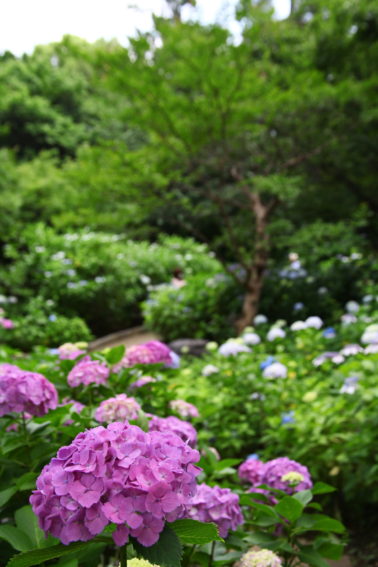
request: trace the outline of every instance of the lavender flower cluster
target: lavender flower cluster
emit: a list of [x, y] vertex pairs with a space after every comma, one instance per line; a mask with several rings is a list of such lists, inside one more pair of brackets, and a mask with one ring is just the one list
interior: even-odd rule
[[68, 375], [67, 380], [68, 384], [72, 387], [76, 387], [80, 385], [88, 385], [92, 383], [103, 384], [107, 381], [110, 371], [106, 364], [97, 360], [93, 360], [88, 356], [86, 356], [78, 362], [72, 369]]
[[174, 364], [174, 359], [173, 354], [167, 345], [158, 341], [149, 341], [142, 344], [132, 346], [128, 348], [125, 355], [120, 362], [113, 367], [113, 372], [118, 372], [123, 368], [128, 368], [138, 364], [150, 364], [163, 363], [167, 366], [170, 366]]
[[58, 402], [58, 398], [57, 391], [54, 385], [50, 382], [41, 374], [24, 370], [14, 365], [5, 363], [0, 365], [0, 416], [13, 412], [21, 413], [26, 412], [34, 416], [41, 416], [47, 413], [51, 409], [56, 409]]
[[310, 474], [307, 468], [299, 463], [286, 457], [281, 457], [269, 461], [265, 463], [255, 458], [249, 459], [240, 465], [238, 472], [239, 478], [248, 482], [252, 485], [253, 491], [260, 485], [264, 484], [274, 489], [281, 490], [289, 494], [312, 488], [312, 482]]
[[170, 416], [166, 418], [162, 418], [157, 416], [152, 416], [149, 422], [149, 431], [170, 432], [180, 437], [184, 442], [188, 443], [191, 447], [195, 447], [197, 443], [197, 433], [194, 427], [189, 423], [178, 418], [174, 416]]
[[116, 421], [123, 422], [137, 419], [141, 410], [141, 407], [134, 397], [128, 397], [122, 393], [103, 401], [97, 409], [95, 413], [95, 419], [99, 422], [103, 422], [110, 423]]
[[184, 418], [199, 418], [199, 413], [197, 407], [190, 403], [183, 400], [174, 400], [169, 403], [170, 408]]
[[106, 428], [100, 426], [79, 434], [69, 446], [62, 447], [48, 465], [44, 467], [37, 481], [37, 490], [33, 491], [30, 501], [34, 512], [38, 517], [40, 528], [56, 537], [64, 544], [76, 541], [87, 541], [99, 534], [110, 521], [118, 525], [112, 537], [117, 545], [125, 545], [130, 534], [145, 546], [151, 546], [157, 541], [166, 521], [171, 522], [186, 515], [196, 488], [195, 479], [200, 470], [194, 465], [199, 459], [199, 454], [171, 432], [144, 432], [139, 427], [123, 423], [113, 423]]
[[216, 486], [211, 487], [205, 484], [200, 484], [195, 495], [192, 500], [192, 505], [189, 511], [189, 517], [202, 522], [214, 522], [218, 527], [220, 536], [225, 538], [230, 530], [236, 530], [238, 525], [243, 524], [243, 518], [239, 502], [239, 497], [229, 489]]

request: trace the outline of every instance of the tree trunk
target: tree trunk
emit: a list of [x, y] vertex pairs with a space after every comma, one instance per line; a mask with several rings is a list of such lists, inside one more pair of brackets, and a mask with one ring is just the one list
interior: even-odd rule
[[249, 196], [256, 223], [255, 228], [255, 248], [253, 261], [246, 282], [246, 291], [244, 297], [241, 316], [236, 320], [235, 325], [237, 333], [241, 334], [246, 327], [251, 324], [258, 311], [260, 299], [264, 281], [265, 272], [267, 267], [269, 255], [269, 235], [267, 231], [268, 222], [268, 218], [271, 212], [277, 203], [276, 199], [272, 200], [269, 204], [265, 205], [262, 202], [259, 195], [252, 192]]

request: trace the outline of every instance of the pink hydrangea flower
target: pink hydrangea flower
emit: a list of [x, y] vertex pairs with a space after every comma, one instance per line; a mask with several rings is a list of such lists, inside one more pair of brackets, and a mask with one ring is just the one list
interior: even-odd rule
[[173, 362], [172, 353], [168, 346], [158, 341], [149, 341], [142, 344], [132, 346], [128, 348], [125, 355], [121, 361], [113, 367], [113, 372], [118, 372], [123, 368], [131, 367], [137, 364], [150, 364], [163, 363], [169, 367]]
[[140, 388], [150, 383], [156, 382], [156, 380], [154, 377], [150, 376], [143, 376], [134, 382], [130, 384], [129, 388], [132, 389]]
[[157, 416], [152, 416], [149, 423], [149, 431], [168, 431], [173, 433], [180, 437], [184, 441], [188, 443], [191, 447], [195, 447], [197, 443], [197, 433], [195, 429], [191, 424], [176, 417], [170, 416], [166, 418], [162, 418]]
[[262, 478], [264, 466], [264, 463], [257, 458], [251, 458], [248, 459], [238, 467], [238, 475], [241, 480], [244, 480], [256, 486], [262, 484]]
[[105, 383], [109, 375], [110, 371], [106, 364], [97, 360], [93, 360], [88, 356], [86, 356], [76, 364], [69, 373], [67, 378], [68, 384], [72, 387], [76, 387], [80, 385], [88, 385], [92, 383], [101, 384]]
[[0, 416], [13, 412], [21, 413], [26, 412], [34, 416], [41, 416], [47, 413], [51, 409], [56, 409], [58, 402], [58, 398], [57, 391], [54, 385], [50, 382], [41, 374], [24, 370], [12, 364], [2, 364], [0, 367]]
[[69, 446], [62, 447], [48, 465], [44, 467], [37, 481], [37, 487], [30, 499], [33, 510], [38, 517], [40, 528], [56, 537], [64, 544], [76, 541], [86, 541], [95, 537], [111, 522], [118, 526], [113, 535], [114, 542], [120, 546], [127, 542], [130, 534], [145, 546], [151, 546], [157, 541], [166, 521], [171, 522], [186, 516], [196, 489], [195, 479], [200, 470], [194, 465], [199, 459], [199, 454], [171, 432], [144, 432], [138, 427], [123, 423], [112, 423], [107, 428], [100, 426], [79, 434]]
[[[265, 484], [273, 488], [287, 492], [289, 494], [312, 488], [312, 481], [308, 468], [299, 463], [286, 457], [279, 457], [281, 458], [274, 459], [264, 464], [261, 481], [261, 484]], [[290, 479], [289, 473], [298, 473], [302, 478], [293, 485]]]
[[70, 343], [66, 343], [58, 347], [58, 354], [60, 359], [63, 360], [67, 359], [68, 360], [74, 360], [80, 356], [80, 355], [85, 354], [85, 351], [78, 348], [75, 344]]
[[95, 413], [95, 419], [100, 422], [110, 423], [116, 421], [123, 422], [136, 419], [138, 418], [141, 407], [134, 397], [128, 397], [124, 394], [121, 394], [103, 401], [97, 409]]
[[10, 329], [14, 328], [14, 324], [12, 320], [4, 318], [1, 318], [0, 321], [0, 325], [5, 329]]
[[218, 527], [220, 536], [223, 538], [227, 537], [230, 530], [236, 530], [238, 526], [243, 523], [243, 518], [239, 502], [239, 497], [229, 489], [216, 486], [211, 487], [205, 484], [199, 484], [196, 494], [192, 500], [192, 504], [188, 516], [193, 519], [203, 522], [214, 522]]
[[199, 418], [199, 413], [198, 409], [194, 405], [183, 400], [174, 400], [169, 403], [170, 408], [184, 418]]

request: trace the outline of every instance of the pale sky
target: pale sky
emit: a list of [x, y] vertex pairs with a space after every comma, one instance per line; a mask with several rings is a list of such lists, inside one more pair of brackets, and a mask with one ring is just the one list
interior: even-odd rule
[[[165, 4], [164, 0], [4, 0], [0, 0], [0, 53], [8, 50], [19, 56], [25, 52], [30, 53], [36, 45], [59, 41], [66, 34], [75, 35], [92, 42], [102, 38], [109, 40], [116, 37], [121, 44], [125, 44], [127, 37], [134, 35], [136, 30], [146, 31], [151, 28], [151, 13], [163, 14]], [[197, 11], [202, 21], [211, 22], [230, 13], [231, 7], [236, 4], [238, 0], [197, 0]], [[278, 19], [288, 16], [290, 0], [273, 0]], [[192, 15], [194, 10], [188, 7]]]

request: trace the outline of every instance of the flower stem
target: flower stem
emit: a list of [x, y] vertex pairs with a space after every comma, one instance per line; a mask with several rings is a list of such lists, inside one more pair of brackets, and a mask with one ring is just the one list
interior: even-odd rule
[[125, 545], [120, 548], [120, 567], [127, 567], [127, 545]]
[[208, 567], [212, 567], [213, 563], [215, 547], [216, 543], [214, 540], [212, 543], [210, 556], [209, 557]]

